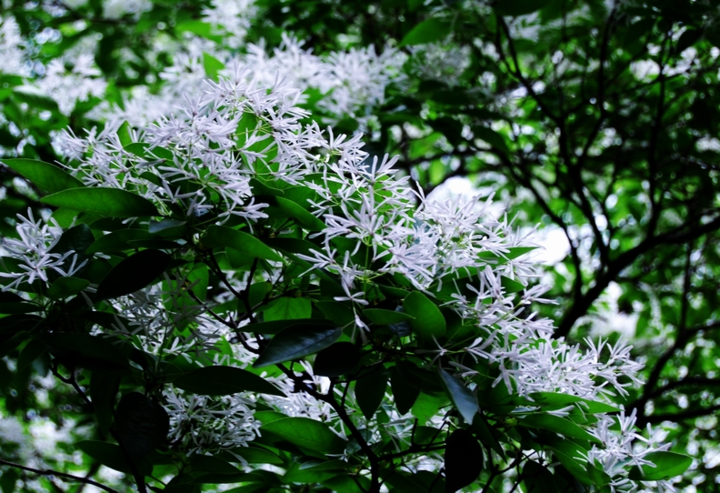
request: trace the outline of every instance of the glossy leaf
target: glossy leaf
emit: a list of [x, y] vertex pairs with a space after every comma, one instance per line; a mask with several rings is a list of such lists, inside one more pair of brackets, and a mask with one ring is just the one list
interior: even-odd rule
[[59, 166], [36, 160], [20, 158], [2, 158], [1, 162], [18, 173], [26, 179], [38, 187], [43, 193], [50, 194], [73, 188], [79, 188], [84, 187], [83, 183], [66, 172], [62, 170]]
[[203, 239], [203, 244], [209, 247], [230, 247], [252, 258], [258, 258], [276, 261], [281, 261], [282, 259], [276, 252], [253, 235], [224, 226], [211, 226], [207, 231]]
[[345, 447], [345, 442], [337, 435], [329, 429], [328, 425], [312, 419], [301, 417], [288, 417], [265, 424], [260, 428], [261, 432], [268, 432], [296, 445], [309, 450], [326, 454], [338, 454], [342, 453]]
[[429, 299], [425, 295], [418, 291], [413, 291], [404, 300], [403, 305], [405, 313], [413, 317], [409, 322], [413, 330], [420, 336], [424, 338], [440, 337], [445, 333], [447, 325], [445, 320], [439, 308]]
[[435, 18], [430, 18], [417, 25], [403, 37], [400, 46], [406, 46], [426, 44], [440, 41], [447, 37], [451, 31], [451, 26], [449, 22]]
[[210, 366], [196, 369], [177, 378], [172, 382], [175, 386], [186, 391], [201, 395], [228, 395], [243, 391], [254, 392], [285, 397], [283, 392], [263, 378], [248, 371], [239, 368], [226, 366]]
[[472, 392], [459, 381], [441, 368], [440, 375], [446, 391], [455, 406], [468, 424], [472, 424], [474, 418], [479, 409], [476, 397]]
[[534, 414], [518, 419], [518, 425], [530, 428], [535, 428], [547, 430], [567, 437], [599, 444], [603, 443], [598, 438], [592, 435], [569, 419], [556, 416], [549, 414]]
[[307, 298], [289, 297], [281, 297], [273, 301], [263, 313], [265, 322], [298, 319], [310, 319], [312, 312], [312, 306], [311, 301]]
[[329, 327], [306, 325], [308, 326], [291, 327], [283, 330], [276, 335], [272, 339], [256, 361], [253, 366], [258, 368], [296, 359], [313, 354], [333, 344], [342, 334], [343, 328]]
[[159, 215], [156, 207], [149, 200], [124, 190], [109, 188], [74, 188], [61, 191], [42, 198], [40, 202], [57, 207], [63, 207], [74, 210], [96, 214], [105, 217], [132, 217], [155, 216]]
[[158, 250], [143, 250], [123, 260], [112, 269], [102, 281], [98, 287], [96, 296], [98, 300], [109, 299], [133, 293], [149, 285], [163, 273], [170, 263], [171, 256]]
[[389, 325], [396, 324], [412, 320], [414, 319], [414, 317], [404, 312], [380, 309], [366, 309], [362, 313], [372, 322], [379, 325]]
[[677, 453], [665, 451], [659, 452], [652, 452], [644, 456], [643, 459], [652, 462], [654, 466], [647, 465], [632, 467], [629, 477], [635, 480], [641, 480], [650, 481], [671, 479], [682, 474], [692, 465], [693, 458]]
[[311, 231], [320, 231], [325, 228], [325, 224], [301, 206], [291, 200], [281, 197], [276, 197], [278, 207], [296, 220], [299, 225]]

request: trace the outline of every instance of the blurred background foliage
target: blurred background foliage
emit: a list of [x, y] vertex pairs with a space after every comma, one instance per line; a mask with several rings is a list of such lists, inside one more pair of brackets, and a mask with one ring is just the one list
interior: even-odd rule
[[[365, 131], [369, 152], [401, 155], [398, 164], [416, 179], [424, 192], [448, 193], [448, 183], [494, 195], [518, 227], [537, 228], [553, 260], [545, 272], [555, 306], [537, 307], [557, 322], [557, 336], [580, 341], [584, 338], [631, 338], [637, 356], [646, 361], [646, 385], [628, 398], [626, 407], [637, 411], [640, 423], [662, 424], [677, 445], [674, 450], [692, 455], [697, 461], [678, 486], [689, 491], [718, 491], [720, 459], [716, 422], [720, 407], [720, 328], [718, 294], [720, 207], [718, 185], [720, 106], [720, 2], [713, 0], [513, 0], [481, 1], [403, 0], [367, 1], [258, 0], [243, 42], [227, 49], [242, 53], [247, 43], [262, 43], [268, 51], [282, 44], [282, 32], [291, 34], [317, 55], [370, 46], [380, 53], [392, 50], [405, 55], [401, 71], [385, 88], [384, 99], [334, 123], [335, 133]], [[51, 143], [53, 133], [69, 126], [76, 133], [103, 124], [93, 111], [103, 100], [122, 106], [124, 95], [139, 85], [158, 93], [164, 69], [172, 64], [173, 50], [159, 48], [193, 35], [220, 44], [226, 34], [202, 16], [208, 2], [161, 0], [125, 3], [96, 1], [3, 1], [3, 17], [13, 16], [25, 41], [22, 74], [0, 65], [0, 148], [5, 156], [17, 155], [52, 162], [60, 159]], [[10, 371], [4, 363], [0, 365], [0, 383], [5, 413], [29, 415], [40, 397], [52, 400], [53, 421], [61, 425], [68, 394], [37, 395], [26, 370]], [[91, 52], [96, 72], [82, 73], [84, 80], [96, 78], [106, 84], [68, 101], [72, 86], [39, 91], [26, 83], [31, 77], [42, 81], [52, 61], [61, 60], [70, 76], [76, 59]], [[37, 204], [34, 191], [4, 167], [0, 171], [4, 189], [0, 213], [6, 219]], [[11, 223], [1, 221], [0, 233], [11, 234]]]

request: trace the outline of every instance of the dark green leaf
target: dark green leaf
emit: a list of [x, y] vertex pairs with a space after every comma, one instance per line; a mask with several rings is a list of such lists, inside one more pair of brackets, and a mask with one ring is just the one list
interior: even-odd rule
[[472, 424], [474, 418], [479, 409], [475, 395], [460, 382], [444, 370], [440, 369], [440, 373], [441, 379], [448, 395], [451, 399], [455, 406], [468, 424]]
[[266, 335], [276, 334], [291, 327], [295, 327], [299, 328], [303, 327], [311, 329], [319, 327], [332, 328], [336, 327], [337, 325], [328, 320], [294, 319], [287, 320], [281, 320], [251, 324], [241, 327], [241, 331]]
[[566, 394], [547, 392], [530, 393], [530, 398], [536, 403], [544, 409], [550, 410], [554, 410], [562, 408], [572, 404], [581, 403], [577, 405], [583, 412], [592, 414], [599, 413], [606, 413], [619, 412], [620, 409], [612, 405]]
[[389, 325], [396, 324], [414, 319], [415, 318], [404, 312], [380, 309], [367, 309], [362, 312], [372, 322], [379, 325]]
[[326, 454], [341, 454], [345, 448], [345, 441], [337, 435], [324, 423], [307, 418], [301, 417], [288, 417], [265, 424], [260, 428], [261, 432], [269, 432], [291, 443], [306, 449]]
[[91, 375], [90, 384], [90, 394], [93, 406], [93, 410], [97, 419], [99, 428], [103, 434], [107, 433], [112, 422], [115, 400], [119, 387], [120, 379], [118, 375], [100, 371], [93, 371]]
[[650, 481], [671, 479], [681, 475], [692, 465], [693, 459], [690, 457], [676, 453], [664, 451], [649, 453], [642, 458], [651, 462], [656, 466], [645, 465], [638, 467], [636, 466], [631, 469], [629, 477], [634, 480], [641, 480]]
[[53, 333], [37, 336], [38, 340], [47, 346], [50, 353], [65, 364], [72, 366], [76, 365], [92, 369], [112, 371], [121, 371], [127, 368], [128, 362], [119, 349], [103, 337], [80, 333]]
[[532, 414], [518, 420], [518, 425], [530, 428], [534, 428], [543, 429], [568, 437], [600, 444], [602, 443], [598, 438], [592, 435], [582, 428], [567, 418], [563, 418], [549, 414]]
[[320, 231], [325, 228], [325, 224], [301, 206], [291, 200], [281, 197], [276, 197], [277, 204], [279, 208], [289, 215], [294, 218], [299, 225], [311, 231]]
[[405, 298], [403, 305], [405, 313], [413, 317], [409, 322], [413, 330], [423, 338], [440, 337], [446, 332], [446, 322], [439, 308], [429, 299], [422, 293], [418, 291], [414, 291]]
[[265, 322], [284, 320], [303, 319], [309, 319], [312, 314], [312, 303], [308, 298], [288, 297], [280, 297], [272, 302], [267, 309], [263, 311], [263, 315]]
[[87, 248], [86, 253], [90, 254], [99, 252], [104, 253], [112, 253], [125, 250], [131, 247], [128, 242], [132, 240], [145, 239], [150, 239], [154, 236], [146, 231], [139, 229], [121, 229], [123, 230], [114, 231], [97, 239]]
[[356, 399], [361, 410], [366, 419], [370, 420], [378, 409], [384, 398], [388, 380], [388, 374], [383, 370], [378, 371], [376, 370], [371, 373], [357, 380], [355, 384], [355, 393]]
[[572, 475], [576, 479], [583, 484], [589, 486], [592, 484], [590, 479], [587, 474], [583, 457], [587, 457], [588, 450], [567, 439], [562, 440], [558, 438], [552, 441], [551, 445], [554, 455], [560, 462]]
[[434, 18], [430, 18], [417, 25], [409, 32], [405, 35], [400, 44], [402, 46], [418, 45], [432, 43], [444, 40], [451, 33], [451, 25], [447, 21]]
[[115, 419], [119, 439], [133, 461], [146, 456], [166, 442], [169, 429], [169, 417], [163, 407], [142, 394], [136, 392], [132, 392], [123, 396], [116, 408]]
[[0, 478], [0, 488], [2, 491], [2, 493], [14, 493], [16, 488], [16, 484], [19, 476], [15, 469], [5, 468]]
[[391, 376], [390, 382], [395, 404], [400, 414], [405, 414], [409, 412], [419, 395], [420, 391], [417, 387], [409, 384], [403, 377], [397, 367], [394, 367]]
[[283, 392], [263, 378], [248, 371], [236, 367], [220, 366], [198, 368], [177, 378], [172, 383], [177, 387], [189, 392], [201, 395], [227, 395], [245, 391], [261, 393], [286, 397]]
[[171, 257], [166, 253], [156, 250], [143, 250], [123, 260], [110, 271], [97, 288], [96, 299], [101, 300], [113, 298], [133, 293], [152, 283], [157, 277], [163, 273], [170, 263]]
[[201, 455], [194, 455], [189, 458], [189, 463], [193, 470], [193, 472], [201, 472], [225, 475], [232, 474], [237, 474], [243, 472], [226, 461], [217, 457]]
[[466, 430], [459, 428], [452, 432], [447, 440], [445, 455], [445, 466], [446, 492], [452, 493], [474, 482], [478, 477], [482, 470], [483, 462], [483, 452], [477, 440], [471, 433]]
[[329, 377], [337, 377], [347, 373], [353, 369], [360, 362], [360, 352], [355, 344], [348, 342], [338, 342], [322, 350], [316, 355], [313, 367], [314, 374]]
[[89, 286], [90, 282], [88, 280], [71, 277], [60, 277], [53, 282], [48, 292], [48, 297], [57, 300], [73, 296], [79, 293]]
[[207, 231], [203, 239], [203, 244], [209, 247], [230, 247], [252, 258], [259, 258], [277, 261], [283, 260], [274, 250], [252, 235], [224, 226], [211, 226]]
[[498, 14], [506, 16], [517, 16], [526, 15], [537, 11], [549, 4], [552, 0], [498, 0], [494, 5], [494, 9]]
[[[90, 440], [83, 440], [74, 445], [81, 450], [94, 460], [110, 468], [121, 472], [132, 473], [132, 468], [126, 457], [123, 453], [121, 447], [115, 444], [105, 442]], [[139, 458], [134, 458], [133, 461], [139, 473], [144, 476], [148, 476], [152, 474], [152, 465], [148, 462]]]
[[17, 370], [23, 370], [29, 366], [40, 356], [47, 351], [47, 347], [42, 342], [35, 340], [30, 340], [21, 351], [17, 361]]
[[296, 359], [313, 354], [331, 345], [342, 335], [343, 329], [333, 327], [308, 325], [288, 328], [276, 334], [253, 365], [255, 367], [262, 367]]
[[74, 210], [91, 213], [106, 217], [130, 217], [153, 216], [159, 215], [155, 206], [149, 200], [124, 190], [109, 188], [74, 188], [58, 192], [42, 198], [41, 202], [58, 207], [63, 207]]
[[0, 161], [37, 186], [43, 193], [50, 194], [73, 188], [79, 188], [84, 186], [81, 182], [64, 171], [58, 166], [36, 160], [19, 158], [4, 158]]

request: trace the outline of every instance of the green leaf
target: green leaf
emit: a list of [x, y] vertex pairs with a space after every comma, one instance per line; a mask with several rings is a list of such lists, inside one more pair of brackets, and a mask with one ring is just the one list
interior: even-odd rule
[[48, 292], [48, 297], [54, 300], [58, 300], [73, 296], [79, 293], [89, 286], [90, 282], [88, 280], [72, 277], [61, 277], [53, 282]]
[[530, 14], [539, 10], [550, 4], [551, 0], [498, 0], [494, 5], [494, 9], [499, 15], [508, 16], [518, 16]]
[[160, 215], [156, 207], [149, 200], [126, 191], [112, 188], [76, 188], [64, 190], [42, 198], [40, 202], [57, 207], [63, 207], [74, 210], [91, 213], [107, 217], [132, 217], [155, 216]]
[[224, 226], [210, 226], [202, 240], [205, 245], [209, 247], [229, 247], [253, 258], [259, 258], [276, 261], [282, 261], [282, 259], [274, 250], [252, 235]]
[[113, 418], [113, 412], [115, 405], [116, 394], [118, 392], [120, 380], [119, 375], [100, 371], [93, 371], [90, 380], [90, 394], [93, 406], [93, 410], [97, 420], [100, 431], [104, 436], [109, 431]]
[[239, 368], [226, 366], [210, 366], [196, 369], [177, 378], [172, 382], [175, 386], [186, 391], [201, 395], [228, 395], [245, 391], [260, 393], [285, 397], [283, 392], [263, 378], [248, 371]]
[[356, 399], [361, 410], [366, 419], [370, 421], [384, 399], [388, 380], [388, 374], [384, 370], [374, 371], [368, 375], [358, 379], [355, 384], [355, 393]]
[[526, 287], [521, 283], [504, 276], [501, 276], [501, 284], [506, 294], [511, 294], [523, 291]]
[[316, 375], [331, 377], [337, 377], [347, 373], [354, 369], [360, 360], [360, 352], [355, 344], [348, 342], [337, 342], [317, 353], [313, 366], [313, 370]]
[[189, 463], [193, 470], [193, 472], [203, 472], [223, 475], [236, 474], [243, 472], [226, 461], [218, 457], [201, 455], [192, 455], [189, 460]]
[[2, 473], [0, 477], [0, 488], [2, 491], [2, 493], [14, 493], [16, 489], [17, 481], [19, 477], [18, 473], [13, 469], [6, 468]]
[[602, 443], [598, 438], [590, 434], [584, 429], [570, 420], [569, 419], [549, 414], [533, 414], [517, 420], [518, 425], [529, 428], [544, 429], [561, 435], [567, 437], [600, 444]]
[[272, 302], [267, 309], [263, 312], [264, 320], [267, 322], [282, 320], [301, 319], [309, 319], [312, 314], [312, 303], [308, 298], [286, 297], [280, 297]]
[[435, 18], [430, 18], [417, 25], [403, 37], [400, 46], [405, 46], [426, 44], [444, 40], [451, 33], [451, 25], [449, 22]]
[[122, 397], [115, 412], [115, 419], [118, 437], [123, 446], [134, 460], [139, 457], [144, 457], [162, 445], [166, 443], [169, 429], [169, 416], [162, 406], [137, 392], [132, 392]]
[[232, 450], [233, 454], [241, 456], [244, 459], [250, 464], [267, 464], [280, 465], [284, 464], [281, 458], [269, 451], [258, 447], [254, 447], [241, 447]]
[[372, 322], [378, 325], [391, 325], [415, 319], [410, 315], [403, 312], [380, 309], [367, 309], [362, 312]]
[[225, 68], [225, 65], [219, 60], [206, 52], [203, 52], [203, 66], [206, 74], [208, 78], [213, 79], [217, 81], [218, 73]]
[[458, 490], [473, 483], [478, 477], [482, 471], [483, 459], [483, 452], [481, 447], [477, 440], [469, 431], [458, 428], [450, 434], [446, 442], [445, 459], [445, 469], [446, 491], [453, 493]]
[[390, 382], [394, 400], [397, 409], [400, 414], [406, 414], [412, 407], [420, 394], [420, 390], [416, 387], [409, 384], [401, 374], [397, 367], [394, 367], [392, 371]]
[[[125, 455], [124, 455], [120, 446], [115, 444], [92, 440], [83, 440], [74, 445], [94, 460], [105, 466], [118, 471], [126, 473], [132, 473], [132, 468]], [[148, 476], [152, 474], [152, 466], [147, 460], [137, 459], [134, 461], [139, 473], [144, 476]]]
[[451, 399], [455, 406], [468, 424], [472, 424], [474, 418], [479, 409], [475, 395], [460, 382], [444, 370], [440, 369], [440, 376], [445, 388], [446, 392]]
[[420, 425], [424, 425], [428, 420], [437, 415], [440, 409], [450, 403], [444, 395], [431, 395], [421, 392], [412, 407], [411, 412], [418, 420]]
[[307, 418], [301, 417], [288, 417], [265, 424], [260, 428], [260, 432], [266, 432], [271, 433], [291, 443], [306, 449], [326, 454], [341, 454], [345, 448], [345, 441], [337, 435], [324, 423]]
[[590, 486], [592, 483], [586, 472], [585, 461], [582, 457], [587, 457], [588, 450], [569, 440], [565, 439], [564, 440], [557, 438], [551, 442], [551, 447], [555, 456], [566, 469], [571, 473], [573, 477], [586, 486]]
[[276, 334], [252, 366], [258, 368], [296, 359], [313, 354], [333, 344], [342, 334], [342, 328], [307, 325], [287, 328]]
[[321, 327], [332, 328], [338, 326], [332, 322], [327, 320], [293, 319], [281, 320], [251, 324], [241, 327], [239, 330], [246, 332], [268, 335], [276, 334], [291, 327], [297, 327], [298, 329], [304, 327], [310, 329]]
[[81, 333], [54, 333], [41, 335], [36, 338], [47, 346], [50, 353], [62, 362], [95, 370], [122, 371], [128, 367], [128, 361], [118, 348], [107, 340], [99, 336], [93, 336]]
[[493, 147], [505, 153], [508, 153], [508, 147], [504, 137], [502, 135], [488, 127], [478, 126], [474, 126], [472, 129], [474, 136], [484, 141]]
[[120, 142], [123, 147], [124, 148], [132, 144], [133, 140], [131, 134], [131, 129], [130, 124], [125, 120], [117, 130], [117, 135]]
[[577, 406], [582, 412], [591, 414], [619, 412], [620, 409], [612, 405], [567, 394], [548, 392], [539, 392], [530, 394], [530, 398], [538, 405], [547, 410], [554, 410], [562, 408], [572, 404], [581, 403]]
[[40, 191], [47, 194], [51, 194], [68, 189], [85, 187], [80, 181], [64, 171], [58, 166], [36, 160], [20, 158], [4, 158], [2, 162], [38, 187]]
[[445, 333], [447, 325], [445, 320], [439, 308], [429, 299], [422, 293], [418, 291], [414, 291], [407, 296], [403, 302], [404, 312], [414, 318], [409, 321], [412, 328], [418, 335], [424, 338], [439, 337]]
[[133, 293], [149, 285], [163, 273], [170, 263], [171, 257], [166, 253], [156, 250], [143, 250], [123, 260], [110, 271], [98, 286], [96, 299], [101, 300], [113, 298]]
[[42, 342], [35, 340], [30, 340], [21, 351], [17, 361], [17, 370], [23, 370], [28, 367], [40, 356], [47, 351], [47, 347]]
[[322, 221], [313, 215], [301, 206], [291, 200], [281, 197], [276, 197], [275, 199], [279, 208], [289, 215], [294, 218], [299, 225], [311, 231], [322, 231], [326, 226]]
[[151, 239], [155, 236], [144, 230], [138, 229], [121, 229], [123, 230], [114, 231], [95, 240], [86, 250], [86, 254], [99, 253], [112, 253], [122, 251], [131, 248], [129, 241], [143, 239]]
[[636, 466], [631, 469], [629, 477], [633, 480], [639, 480], [650, 481], [671, 479], [681, 475], [692, 465], [693, 459], [684, 455], [671, 452], [662, 451], [649, 453], [642, 458], [651, 462], [656, 466], [645, 465], [638, 467]]
[[549, 472], [548, 468], [537, 463], [531, 460], [528, 460], [523, 467], [521, 477], [524, 480], [527, 491], [531, 491], [534, 493], [557, 493], [558, 489], [555, 483], [553, 475]]

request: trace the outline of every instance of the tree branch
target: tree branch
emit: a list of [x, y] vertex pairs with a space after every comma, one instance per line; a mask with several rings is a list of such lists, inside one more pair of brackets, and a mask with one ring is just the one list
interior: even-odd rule
[[46, 476], [53, 476], [91, 485], [101, 489], [110, 493], [120, 493], [120, 492], [102, 484], [87, 478], [47, 469], [43, 470], [32, 468], [8, 461], [0, 459], [0, 464], [16, 468], [36, 474]]

